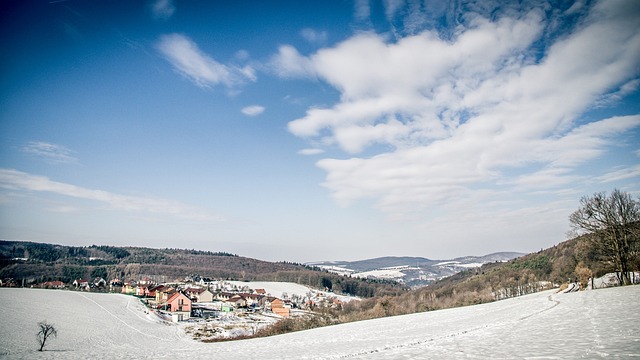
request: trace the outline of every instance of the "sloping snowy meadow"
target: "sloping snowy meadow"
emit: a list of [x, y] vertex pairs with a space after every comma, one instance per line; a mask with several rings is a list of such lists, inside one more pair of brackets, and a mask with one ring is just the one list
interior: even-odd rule
[[[53, 290], [2, 288], [0, 292], [2, 307], [0, 318], [0, 358], [19, 359], [98, 359], [165, 358], [175, 357], [230, 359], [449, 359], [523, 358], [536, 359], [597, 358], [602, 357], [640, 357], [640, 286], [623, 287], [563, 294], [548, 291], [487, 304], [344, 324], [266, 338], [207, 344], [194, 341], [184, 333], [181, 326], [160, 322], [133, 297], [119, 294], [100, 294]], [[43, 320], [53, 323], [58, 330], [58, 337], [51, 339], [43, 352], [37, 352], [37, 323]]]

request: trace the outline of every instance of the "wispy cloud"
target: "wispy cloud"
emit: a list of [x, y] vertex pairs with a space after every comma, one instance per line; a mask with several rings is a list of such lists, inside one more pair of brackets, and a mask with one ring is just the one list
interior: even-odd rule
[[307, 149], [303, 149], [299, 151], [298, 150], [298, 154], [303, 155], [316, 155], [321, 154], [325, 152], [323, 149], [315, 148], [309, 148]]
[[532, 57], [545, 33], [546, 19], [538, 9], [514, 16], [503, 16], [495, 20], [475, 16], [466, 27], [459, 26], [453, 39], [442, 38], [437, 31], [426, 31], [391, 42], [387, 38], [370, 33], [358, 34], [331, 48], [326, 48], [308, 56], [301, 56], [294, 47], [282, 46], [276, 58], [281, 59], [279, 69], [283, 77], [317, 77], [340, 91], [340, 101], [331, 107], [313, 107], [302, 117], [287, 124], [292, 133], [317, 143], [340, 146], [350, 157], [346, 159], [322, 159], [316, 164], [327, 172], [326, 185], [339, 202], [346, 204], [359, 199], [377, 198], [377, 207], [389, 213], [441, 204], [470, 190], [496, 183], [509, 184], [514, 189], [566, 187], [580, 177], [576, 169], [605, 154], [615, 143], [617, 137], [640, 126], [640, 116], [621, 116], [587, 120], [579, 118], [600, 96], [617, 87], [622, 95], [637, 89], [637, 70], [640, 66], [640, 28], [636, 14], [640, 14], [640, 3], [603, 1], [592, 5], [582, 23], [569, 33], [546, 41], [543, 57]]
[[369, 0], [357, 0], [354, 2], [355, 8], [355, 13], [354, 15], [356, 19], [361, 21], [363, 20], [367, 20], [370, 16], [371, 10]]
[[640, 79], [634, 79], [630, 81], [625, 83], [613, 92], [605, 94], [599, 99], [595, 103], [595, 107], [600, 108], [608, 106], [621, 100], [626, 96], [636, 91], [640, 88]]
[[383, 0], [383, 2], [385, 9], [385, 15], [388, 20], [392, 20], [401, 7], [404, 5], [404, 0]]
[[[12, 169], [0, 169], [0, 187], [11, 190], [41, 192], [47, 192], [74, 198], [94, 201], [105, 204], [116, 210], [141, 213], [163, 214], [198, 222], [216, 222], [225, 221], [224, 217], [176, 201], [164, 199], [115, 194], [107, 191], [84, 188], [70, 184], [53, 181], [46, 177], [34, 175]], [[74, 207], [70, 205], [63, 208], [71, 209]]]
[[253, 105], [245, 107], [240, 111], [244, 114], [250, 116], [256, 116], [262, 114], [265, 110], [266, 109], [262, 106], [258, 105]]
[[250, 66], [240, 68], [222, 64], [203, 52], [191, 39], [186, 36], [176, 33], [161, 36], [156, 45], [157, 48], [177, 72], [200, 87], [206, 88], [220, 84], [231, 87], [241, 84], [246, 80], [256, 81], [255, 72]]
[[603, 183], [607, 183], [636, 177], [640, 178], [640, 164], [632, 167], [626, 168], [619, 168], [611, 171], [603, 175], [598, 177], [597, 180]]
[[269, 63], [269, 68], [279, 76], [285, 78], [313, 78], [315, 75], [315, 69], [312, 60], [300, 54], [293, 46], [288, 45], [284, 45], [279, 48], [278, 53], [272, 57]]
[[172, 0], [155, 0], [151, 5], [151, 10], [153, 18], [157, 20], [167, 20], [172, 17], [176, 9], [174, 4]]
[[300, 33], [303, 38], [310, 43], [315, 44], [322, 44], [326, 42], [328, 37], [328, 35], [326, 31], [319, 31], [309, 28], [304, 28]]
[[74, 154], [71, 150], [63, 146], [47, 142], [39, 141], [31, 141], [22, 147], [22, 151], [28, 154], [37, 156], [51, 163], [75, 163], [79, 160], [71, 154]]

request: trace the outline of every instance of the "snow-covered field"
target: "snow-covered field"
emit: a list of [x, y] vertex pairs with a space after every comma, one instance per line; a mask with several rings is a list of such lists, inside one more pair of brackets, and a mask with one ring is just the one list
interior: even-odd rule
[[295, 295], [303, 297], [308, 293], [312, 291], [312, 289], [306, 286], [294, 283], [284, 282], [253, 281], [249, 282], [237, 281], [224, 281], [227, 283], [237, 286], [238, 288], [247, 287], [253, 290], [260, 289], [264, 289], [267, 294], [280, 298], [283, 298], [283, 294], [287, 294], [289, 296]]
[[303, 298], [311, 293], [314, 296], [321, 294], [332, 297], [344, 302], [348, 302], [352, 300], [361, 300], [357, 297], [344, 295], [340, 295], [328, 292], [316, 290], [306, 286], [289, 282], [279, 282], [257, 281], [246, 282], [240, 281], [226, 281], [224, 282], [239, 287], [237, 288], [247, 287], [253, 290], [260, 289], [264, 289], [268, 295], [277, 297], [282, 299], [286, 298], [290, 298], [294, 295]]
[[[199, 343], [186, 336], [179, 326], [160, 323], [147, 313], [135, 298], [123, 295], [82, 293], [66, 291], [29, 289], [0, 289], [2, 308], [0, 315], [0, 358], [59, 359], [95, 359], [166, 358], [174, 357], [229, 359], [338, 359], [345, 358], [368, 359], [510, 359], [514, 358], [551, 359], [617, 357], [640, 357], [639, 311], [640, 285], [627, 287], [559, 294], [549, 291], [487, 304], [345, 324], [267, 338], [211, 344]], [[45, 319], [55, 324], [59, 334], [41, 353], [36, 351], [36, 323]]]

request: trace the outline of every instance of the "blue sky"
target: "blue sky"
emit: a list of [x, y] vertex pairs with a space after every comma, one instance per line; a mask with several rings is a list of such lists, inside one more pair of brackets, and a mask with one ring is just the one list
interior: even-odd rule
[[298, 1], [212, 2], [163, 0], [145, 1], [0, 1], [0, 72], [0, 238], [77, 245], [97, 244], [188, 248], [231, 252], [272, 261], [354, 260], [387, 255], [413, 255], [439, 259], [501, 251], [533, 252], [567, 239], [568, 217], [583, 196], [619, 188], [638, 197], [640, 188], [640, 1], [537, 1], [507, 3], [487, 1]]

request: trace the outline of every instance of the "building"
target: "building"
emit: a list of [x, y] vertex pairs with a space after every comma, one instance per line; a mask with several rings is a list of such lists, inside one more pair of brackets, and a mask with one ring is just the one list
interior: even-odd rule
[[178, 291], [171, 296], [167, 301], [168, 310], [171, 312], [172, 319], [174, 322], [186, 320], [190, 318], [192, 307], [192, 302], [190, 298], [183, 293]]

